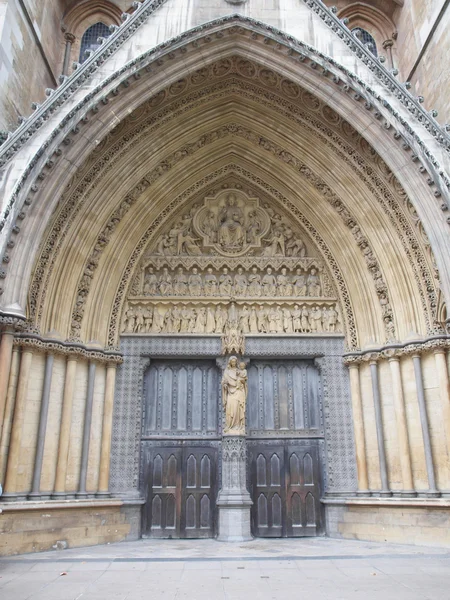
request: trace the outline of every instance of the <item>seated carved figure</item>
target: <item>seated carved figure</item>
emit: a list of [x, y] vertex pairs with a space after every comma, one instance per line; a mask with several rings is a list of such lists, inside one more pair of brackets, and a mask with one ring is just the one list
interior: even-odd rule
[[232, 292], [233, 283], [231, 275], [228, 273], [228, 269], [225, 267], [222, 274], [219, 279], [219, 288], [220, 296], [231, 296]]
[[207, 272], [204, 277], [204, 292], [205, 296], [216, 296], [218, 292], [218, 287], [217, 278], [215, 274], [214, 275], [213, 270], [211, 267], [207, 269]]
[[198, 268], [193, 268], [192, 273], [189, 278], [188, 282], [189, 292], [191, 296], [202, 296], [203, 286], [202, 276], [198, 272]]
[[276, 292], [276, 277], [272, 273], [272, 269], [268, 266], [267, 271], [262, 280], [263, 296], [275, 296]]
[[307, 285], [308, 295], [313, 297], [317, 297], [321, 295], [321, 290], [320, 279], [317, 274], [317, 270], [313, 268], [308, 276], [307, 281]]
[[261, 296], [261, 277], [258, 273], [257, 267], [252, 267], [252, 272], [249, 274], [248, 279], [249, 284], [248, 289], [248, 295], [257, 297]]
[[242, 211], [237, 204], [237, 200], [234, 194], [230, 194], [227, 198], [225, 206], [223, 206], [219, 214], [218, 243], [225, 249], [229, 250], [240, 249], [245, 242], [246, 234], [244, 227], [244, 216]]
[[183, 271], [183, 267], [179, 267], [177, 272], [174, 276], [173, 281], [173, 289], [175, 294], [181, 296], [187, 295], [188, 291], [188, 286], [187, 277]]
[[234, 278], [234, 289], [236, 296], [245, 296], [247, 291], [248, 283], [247, 277], [244, 273], [242, 268], [239, 267], [236, 274]]

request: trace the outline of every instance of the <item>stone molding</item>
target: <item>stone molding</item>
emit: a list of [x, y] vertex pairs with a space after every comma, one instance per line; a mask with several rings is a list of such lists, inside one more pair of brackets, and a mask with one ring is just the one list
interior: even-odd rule
[[100, 363], [120, 365], [123, 361], [123, 357], [120, 353], [109, 350], [94, 349], [80, 343], [76, 344], [47, 338], [27, 333], [15, 335], [13, 344], [18, 347], [32, 349], [36, 351], [78, 358], [88, 360], [92, 360]]
[[389, 360], [394, 358], [398, 359], [405, 356], [417, 355], [421, 355], [428, 352], [439, 350], [446, 350], [450, 349], [450, 336], [434, 336], [424, 340], [420, 340], [400, 343], [393, 343], [382, 347], [344, 354], [343, 357], [344, 362], [347, 366], [356, 365], [369, 362], [376, 362], [382, 360]]
[[[174, 58], [173, 53], [182, 43], [187, 44], [191, 38], [204, 37], [218, 27], [228, 27], [231, 33], [250, 34], [254, 40], [261, 36], [266, 44], [270, 44], [274, 38], [277, 42], [275, 50], [287, 52], [289, 56], [296, 56], [303, 62], [308, 58], [311, 62], [310, 67], [318, 72], [318, 57], [322, 63], [319, 73], [326, 77], [334, 74], [333, 80], [339, 87], [342, 83], [344, 92], [352, 92], [357, 102], [366, 97], [365, 107], [371, 111], [374, 103], [380, 102], [380, 110], [375, 111], [374, 116], [379, 120], [386, 109], [399, 123], [399, 129], [406, 128], [413, 144], [417, 141], [421, 150], [425, 156], [425, 163], [420, 167], [424, 172], [429, 171], [431, 183], [443, 179], [447, 188], [450, 188], [450, 181], [435, 158], [418, 135], [394, 109], [386, 99], [381, 100], [378, 94], [352, 72], [316, 50], [266, 25], [238, 15], [231, 15], [187, 32], [133, 60], [106, 80], [79, 103], [62, 121], [60, 125], [42, 145], [28, 165], [18, 183], [5, 210], [4, 217], [0, 223], [0, 230], [4, 227], [17, 198], [24, 188], [26, 180], [43, 155], [48, 154], [54, 139], [65, 130], [66, 141], [70, 143], [70, 136], [80, 130], [78, 126], [68, 128], [68, 124], [73, 122], [74, 117], [86, 108], [98, 113], [99, 107], [94, 101], [97, 95], [114, 81], [123, 78], [122, 82], [127, 89], [131, 85], [127, 77], [134, 73], [136, 79], [141, 78], [141, 73], [148, 65], [148, 61], [159, 55], [158, 63], [162, 64], [165, 60], [160, 56]], [[31, 117], [22, 124], [0, 150], [0, 165], [6, 163], [16, 152], [67, 98], [71, 98], [72, 92], [85, 82], [88, 78], [105, 59], [104, 52], [113, 53], [112, 47], [114, 43], [120, 43], [114, 34], [107, 41], [104, 47], [100, 47], [82, 66], [83, 79], [79, 81], [69, 78], [53, 96], [60, 100], [54, 106], [50, 100]], [[429, 117], [406, 90], [395, 81], [382, 65], [377, 63], [375, 71], [396, 87], [397, 97], [407, 106], [417, 106], [422, 123], [429, 121]], [[357, 50], [369, 61], [373, 61], [360, 41], [345, 28], [338, 36], [346, 39], [350, 49]], [[450, 139], [445, 130], [430, 122], [430, 129], [437, 140], [445, 140], [450, 148]], [[330, 16], [329, 25], [339, 21], [326, 7], [320, 6], [320, 16], [325, 20], [323, 15]], [[405, 150], [409, 149], [410, 145], [399, 132], [395, 130], [394, 137], [401, 142]], [[145, 18], [142, 6], [129, 20], [134, 24], [137, 17]], [[80, 116], [79, 124], [88, 122], [88, 115]], [[112, 97], [119, 93], [120, 80], [116, 89], [112, 91]], [[434, 195], [440, 197], [441, 191], [436, 188]], [[390, 130], [391, 124], [386, 120], [385, 128]], [[446, 200], [442, 205], [443, 211], [448, 208]], [[151, 12], [156, 8], [153, 4], [147, 8]], [[126, 40], [130, 33], [125, 28], [124, 33]], [[417, 154], [412, 154], [412, 160], [418, 160]], [[110, 100], [105, 96], [102, 100], [105, 104]], [[161, 5], [165, 0], [158, 0], [155, 4]], [[192, 43], [193, 47], [198, 47], [198, 41]], [[302, 50], [293, 50], [295, 44]], [[36, 181], [31, 187], [39, 188]], [[61, 152], [61, 148], [55, 148], [55, 152]], [[134, 71], [137, 65], [141, 71]], [[186, 47], [180, 49], [185, 52]]]
[[[424, 317], [427, 322], [427, 329], [431, 332], [435, 326], [433, 320], [436, 303], [436, 294], [433, 283], [433, 279], [426, 261], [417, 245], [417, 240], [414, 235], [411, 225], [407, 222], [405, 215], [387, 191], [385, 186], [380, 189], [382, 193], [378, 194], [376, 186], [380, 186], [380, 177], [375, 175], [372, 168], [371, 177], [376, 179], [372, 185], [367, 184], [371, 190], [381, 201], [385, 211], [396, 228], [399, 232], [399, 238], [402, 242], [415, 272], [415, 276], [424, 309]], [[135, 191], [130, 192], [113, 214], [106, 227], [99, 237], [97, 245], [93, 253], [97, 256], [108, 242], [109, 237], [123, 215], [135, 200], [137, 191], [142, 191], [151, 184], [148, 179], [154, 177], [149, 175], [139, 183]], [[361, 248], [367, 261], [372, 261], [369, 248], [367, 247], [365, 238], [351, 216], [341, 213], [342, 217], [347, 220], [348, 226], [352, 228], [352, 232], [358, 244]], [[389, 302], [385, 303], [384, 287], [376, 272], [372, 271], [376, 281], [377, 291], [383, 303], [386, 321], [389, 325], [388, 338], [393, 338], [391, 312], [389, 308]], [[81, 313], [78, 309], [74, 310], [73, 319], [79, 329]], [[82, 309], [84, 290], [79, 289], [79, 297], [77, 301]], [[36, 292], [31, 291], [30, 303], [32, 308]], [[415, 215], [417, 231], [423, 231]], [[407, 205], [407, 213], [412, 214], [411, 206]], [[347, 148], [347, 154], [353, 156], [355, 152], [349, 152]], [[408, 200], [403, 193], [404, 201], [408, 204]], [[344, 152], [344, 160], [350, 161]], [[51, 244], [54, 253], [56, 249], [55, 245]], [[74, 333], [72, 339], [78, 339]], [[84, 274], [89, 278], [89, 272]], [[425, 280], [427, 285], [422, 285]], [[43, 272], [39, 266], [38, 270]]]

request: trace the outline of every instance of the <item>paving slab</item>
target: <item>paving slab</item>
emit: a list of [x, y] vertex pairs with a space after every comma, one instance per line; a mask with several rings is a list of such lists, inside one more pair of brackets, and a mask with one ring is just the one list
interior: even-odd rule
[[287, 598], [327, 600], [450, 600], [450, 549], [336, 540], [326, 538], [281, 540], [275, 539], [259, 539], [243, 544], [220, 543], [214, 540], [149, 540], [17, 556], [0, 559], [0, 600], [147, 600], [153, 598], [165, 600], [283, 600]]

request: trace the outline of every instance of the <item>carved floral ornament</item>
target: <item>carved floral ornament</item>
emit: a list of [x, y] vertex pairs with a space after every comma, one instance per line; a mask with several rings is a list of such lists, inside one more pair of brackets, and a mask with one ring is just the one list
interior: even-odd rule
[[[241, 136], [270, 152], [275, 157], [290, 165], [311, 181], [311, 175], [308, 168], [282, 148], [236, 125], [228, 125], [212, 135], [203, 137], [199, 144], [190, 144], [166, 159], [151, 173], [147, 175], [123, 201], [98, 239], [96, 247], [86, 266], [73, 315], [73, 339], [80, 339], [76, 332], [80, 330], [84, 305], [89, 291], [89, 282], [93, 276], [100, 254], [108, 244], [114, 230], [120, 220], [143, 191], [186, 156], [220, 136], [234, 135]], [[431, 295], [435, 296], [433, 279], [429, 274], [427, 263], [421, 253], [422, 244], [417, 244], [417, 238], [397, 200], [378, 175], [368, 169], [365, 178], [376, 177], [370, 189], [385, 205], [384, 210], [388, 212], [393, 223], [399, 231], [399, 235], [417, 274], [416, 279], [422, 299], [425, 314], [432, 328], [433, 318], [427, 316], [434, 301]], [[366, 259], [374, 279], [383, 309], [388, 340], [394, 336], [387, 289], [383, 282], [369, 246], [354, 218], [332, 192], [318, 180], [313, 178], [316, 186], [336, 209], [346, 225], [352, 228], [352, 232]], [[93, 190], [99, 183], [102, 176], [113, 166], [116, 153], [105, 147], [105, 170], [99, 168], [100, 162], [96, 156], [96, 172], [86, 177], [87, 184], [81, 183], [73, 186], [69, 192], [73, 195], [55, 224], [54, 233], [61, 239], [67, 232], [73, 217], [71, 213], [79, 209], [80, 200], [85, 201], [88, 196], [87, 189]], [[301, 102], [313, 112], [321, 111], [325, 120], [312, 119], [303, 111], [302, 118], [310, 121], [310, 126], [323, 129], [325, 121], [340, 129], [340, 136], [330, 137], [330, 132], [314, 132], [330, 143], [342, 143], [342, 135], [346, 134], [355, 142], [355, 131], [330, 109], [323, 107], [317, 99], [303, 94]], [[226, 59], [226, 74], [236, 69], [242, 74], [247, 73], [253, 78], [259, 75], [261, 83], [268, 85], [275, 78], [279, 88], [285, 90], [289, 89], [298, 96], [302, 91], [292, 82], [290, 87], [276, 74], [245, 61], [238, 64]], [[31, 315], [41, 312], [46, 287], [44, 280], [51, 273], [40, 260], [30, 295]], [[54, 264], [58, 244], [49, 240], [47, 252], [45, 245], [42, 258]], [[167, 107], [149, 119], [149, 124], [154, 126], [157, 121], [171, 118], [172, 107]], [[281, 108], [297, 119], [300, 115], [296, 105], [277, 101]], [[355, 167], [365, 163], [353, 150], [348, 149], [345, 161], [355, 161]], [[122, 124], [119, 130], [127, 135], [127, 144], [133, 143], [133, 138]], [[165, 94], [149, 102], [149, 109], [162, 102]], [[127, 152], [122, 140], [117, 146], [118, 156]], [[197, 74], [203, 80], [207, 80], [211, 73], [200, 70]], [[136, 130], [136, 134], [143, 135], [145, 130], [140, 125]], [[386, 175], [391, 178], [386, 165], [380, 164], [386, 171]], [[212, 65], [209, 69], [217, 71], [217, 66]], [[178, 105], [183, 106], [184, 101], [180, 100]], [[405, 203], [409, 200], [405, 197], [401, 200]], [[274, 97], [270, 102], [274, 107]], [[195, 78], [192, 74], [192, 84]]]
[[441, 337], [433, 337], [425, 340], [401, 344], [393, 344], [381, 348], [355, 353], [349, 353], [344, 355], [344, 361], [347, 366], [356, 366], [366, 363], [373, 363], [382, 360], [397, 360], [407, 356], [420, 355], [431, 352], [447, 352], [450, 348], [450, 336], [445, 336]]

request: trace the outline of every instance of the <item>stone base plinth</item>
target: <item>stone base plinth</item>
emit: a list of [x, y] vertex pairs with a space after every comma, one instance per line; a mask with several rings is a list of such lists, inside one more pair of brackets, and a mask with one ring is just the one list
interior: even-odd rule
[[251, 503], [247, 506], [242, 506], [236, 507], [224, 505], [219, 507], [218, 535], [217, 540], [223, 542], [239, 542], [250, 541], [254, 538], [251, 534], [250, 513], [250, 509]]
[[223, 437], [222, 450], [222, 488], [219, 493], [217, 503], [219, 514], [218, 541], [235, 542], [248, 541], [252, 539], [251, 530], [250, 513], [252, 502], [246, 486], [246, 441], [244, 437], [227, 435]]

